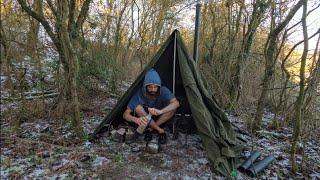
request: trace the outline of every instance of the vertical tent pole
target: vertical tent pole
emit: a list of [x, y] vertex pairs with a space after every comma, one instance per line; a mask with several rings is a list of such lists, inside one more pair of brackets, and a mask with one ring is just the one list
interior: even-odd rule
[[195, 25], [194, 42], [194, 48], [193, 57], [195, 62], [197, 63], [198, 59], [198, 49], [199, 33], [200, 17], [200, 9], [201, 7], [200, 0], [197, 0], [196, 9], [196, 14]]
[[175, 95], [175, 81], [176, 67], [176, 33], [178, 32], [175, 32], [174, 37], [174, 50], [173, 57], [174, 55], [173, 60], [173, 95]]
[[[172, 87], [174, 97], [175, 95], [175, 83], [176, 77], [175, 79], [176, 69], [176, 42], [177, 36], [176, 38], [177, 31], [175, 31], [174, 36], [174, 45], [173, 60], [173, 79], [172, 84], [173, 82]], [[176, 119], [174, 116], [173, 120], [174, 118], [172, 129], [173, 134], [176, 134], [175, 126], [176, 124]]]

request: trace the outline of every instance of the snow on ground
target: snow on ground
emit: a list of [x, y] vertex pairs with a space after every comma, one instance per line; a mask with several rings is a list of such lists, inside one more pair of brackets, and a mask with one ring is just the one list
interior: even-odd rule
[[[50, 179], [55, 179], [59, 177], [83, 178], [87, 177], [96, 178], [103, 178], [108, 177], [118, 179], [127, 177], [131, 178], [156, 179], [165, 177], [171, 179], [177, 177], [184, 179], [206, 179], [215, 177], [221, 179], [223, 178], [211, 172], [209, 163], [207, 159], [198, 135], [191, 135], [188, 139], [187, 144], [185, 144], [184, 135], [181, 133], [179, 139], [174, 141], [170, 138], [167, 144], [161, 147], [161, 153], [153, 154], [146, 152], [145, 143], [142, 136], [138, 138], [136, 142], [130, 144], [114, 142], [111, 137], [104, 136], [100, 138], [95, 143], [86, 142], [73, 147], [65, 147], [57, 145], [51, 145], [37, 140], [44, 134], [40, 132], [44, 125], [34, 125], [32, 129], [29, 123], [21, 127], [25, 128], [24, 137], [28, 136], [28, 138], [6, 137], [2, 139], [1, 152], [1, 179], [9, 179], [14, 177], [23, 178], [41, 178], [46, 177]], [[28, 127], [34, 133], [26, 132]]]
[[[115, 179], [131, 178], [138, 179], [226, 179], [213, 171], [208, 160], [200, 138], [197, 134], [188, 135], [186, 140], [186, 135], [180, 132], [177, 140], [172, 140], [172, 134], [169, 133], [167, 144], [163, 145], [160, 152], [155, 154], [149, 153], [146, 149], [146, 145], [141, 135], [134, 143], [119, 142], [115, 142], [112, 137], [105, 134], [100, 138], [93, 142], [76, 143], [76, 139], [70, 131], [70, 124], [63, 121], [65, 120], [39, 120], [32, 122], [25, 122], [18, 128], [19, 133], [12, 133], [13, 131], [8, 124], [1, 124], [1, 179], [64, 179], [75, 178], [104, 179], [108, 178]], [[305, 148], [304, 157], [301, 148], [298, 148], [297, 158], [298, 162], [304, 161], [305, 172], [300, 171], [294, 175], [290, 174], [289, 152], [290, 146], [290, 139], [292, 135], [292, 129], [288, 128], [282, 128], [276, 131], [266, 129], [252, 138], [245, 136], [248, 140], [247, 149], [243, 154], [248, 155], [250, 149], [258, 150], [262, 150], [262, 157], [269, 155], [275, 155], [275, 161], [257, 177], [260, 179], [281, 179], [298, 178], [315, 179], [320, 178], [320, 169], [319, 165], [320, 159], [320, 145], [318, 139], [312, 139], [304, 144]], [[92, 133], [95, 127], [97, 127], [103, 118], [100, 116], [91, 116], [84, 119], [84, 128], [86, 133]], [[236, 116], [229, 114], [229, 119], [242, 129], [245, 129], [245, 124], [243, 120]], [[273, 118], [273, 113], [266, 112], [262, 122], [266, 128]], [[251, 179], [250, 177], [239, 172], [236, 179]], [[107, 102], [113, 105], [117, 102], [115, 99], [110, 98]]]

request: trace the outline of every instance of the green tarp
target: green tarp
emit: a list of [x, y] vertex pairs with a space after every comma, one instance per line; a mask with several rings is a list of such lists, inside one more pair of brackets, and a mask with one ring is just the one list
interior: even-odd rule
[[[116, 126], [125, 120], [123, 120], [122, 115], [131, 97], [138, 88], [141, 88], [145, 73], [151, 68], [156, 69], [162, 80], [162, 84], [173, 90], [173, 85], [175, 88], [175, 95], [179, 101], [188, 102], [183, 104], [178, 111], [185, 113], [190, 113], [196, 125], [198, 134], [199, 134], [206, 149], [208, 158], [213, 165], [213, 169], [228, 177], [229, 177], [231, 172], [236, 169], [235, 163], [238, 158], [240, 147], [240, 142], [237, 140], [236, 135], [229, 120], [224, 112], [219, 106], [212, 95], [207, 91], [202, 78], [198, 69], [188, 52], [181, 38], [179, 31], [175, 30], [172, 34], [156, 54], [144, 70], [123, 96], [120, 99], [116, 105], [96, 129], [92, 137], [94, 138], [105, 130], [109, 125]], [[175, 77], [175, 81], [173, 81], [173, 77]], [[175, 69], [175, 76], [173, 73]]]

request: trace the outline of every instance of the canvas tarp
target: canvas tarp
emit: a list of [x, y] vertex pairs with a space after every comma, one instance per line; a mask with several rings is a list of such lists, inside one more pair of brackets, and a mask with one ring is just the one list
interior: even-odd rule
[[[229, 177], [231, 172], [236, 169], [235, 164], [241, 146], [239, 141], [237, 141], [236, 135], [229, 120], [224, 112], [219, 106], [212, 95], [207, 92], [203, 79], [193, 60], [189, 55], [178, 31], [175, 30], [151, 61], [149, 64], [119, 101], [107, 117], [103, 121], [93, 134], [95, 136], [101, 132], [108, 125], [118, 125], [122, 120], [122, 114], [124, 111], [128, 102], [135, 91], [141, 87], [145, 73], [151, 68], [155, 68], [158, 72], [164, 84], [170, 89], [175, 86], [175, 92], [176, 96], [184, 98], [189, 102], [187, 107], [182, 107], [191, 111], [192, 117], [196, 125], [198, 134], [199, 134], [206, 149], [208, 158], [212, 164], [214, 169], [226, 176]], [[175, 74], [176, 83], [172, 86], [173, 62], [176, 63]], [[174, 57], [173, 52], [176, 52], [176, 62], [172, 61]]]

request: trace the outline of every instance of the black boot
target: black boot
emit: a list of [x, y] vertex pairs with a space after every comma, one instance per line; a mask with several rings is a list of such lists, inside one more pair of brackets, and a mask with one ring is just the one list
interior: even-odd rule
[[158, 139], [158, 143], [161, 144], [165, 144], [167, 141], [167, 136], [165, 132], [160, 134], [159, 133]]
[[145, 133], [144, 139], [147, 143], [148, 142], [152, 140], [152, 132], [150, 130], [146, 130]]

